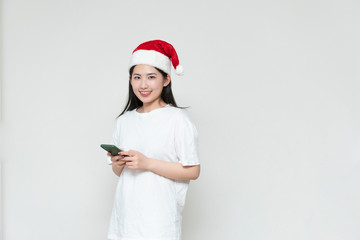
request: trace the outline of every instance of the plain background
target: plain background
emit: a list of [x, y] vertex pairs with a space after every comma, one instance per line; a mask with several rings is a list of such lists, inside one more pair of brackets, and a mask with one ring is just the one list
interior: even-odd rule
[[110, 141], [116, 117], [122, 109], [127, 96], [128, 80], [127, 66], [131, 52], [139, 43], [153, 39], [162, 39], [174, 44], [185, 71], [184, 77], [173, 76], [173, 85], [176, 99], [180, 106], [190, 106], [189, 113], [199, 129], [202, 170], [199, 180], [191, 182], [184, 214], [183, 240], [239, 240], [300, 240], [337, 239], [360, 240], [359, 224], [360, 220], [360, 44], [360, 2], [356, 0], [234, 1], [192, 1], [38, 0], [3, 0], [2, 4], [1, 131], [2, 240], [64, 240], [105, 240], [117, 179], [106, 164], [105, 152], [98, 145]]

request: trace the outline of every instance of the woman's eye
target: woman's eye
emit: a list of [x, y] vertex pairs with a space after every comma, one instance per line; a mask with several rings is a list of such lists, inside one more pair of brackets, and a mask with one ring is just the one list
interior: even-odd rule
[[149, 76], [150, 79], [155, 79], [157, 77], [155, 76]]

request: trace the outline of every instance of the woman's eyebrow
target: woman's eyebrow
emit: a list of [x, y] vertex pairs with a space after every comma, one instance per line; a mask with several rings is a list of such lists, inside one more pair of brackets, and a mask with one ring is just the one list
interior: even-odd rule
[[[146, 74], [147, 76], [152, 75], [157, 75], [157, 73], [148, 73]], [[141, 76], [141, 74], [137, 73], [133, 73], [133, 75], [136, 75]]]

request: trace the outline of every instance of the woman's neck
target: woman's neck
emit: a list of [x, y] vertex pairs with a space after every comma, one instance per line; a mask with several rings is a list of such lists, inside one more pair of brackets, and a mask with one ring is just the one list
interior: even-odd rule
[[143, 106], [139, 107], [137, 110], [137, 112], [142, 113], [147, 113], [159, 108], [165, 107], [167, 104], [162, 100], [158, 101], [160, 102], [146, 103], [144, 103]]

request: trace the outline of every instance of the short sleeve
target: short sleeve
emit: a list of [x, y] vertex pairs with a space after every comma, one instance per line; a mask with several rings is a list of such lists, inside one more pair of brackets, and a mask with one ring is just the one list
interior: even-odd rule
[[198, 133], [196, 127], [185, 112], [184, 110], [180, 110], [176, 120], [175, 129], [175, 147], [176, 153], [179, 159], [179, 162], [184, 166], [188, 166], [199, 165], [200, 163], [199, 155], [198, 150]]

